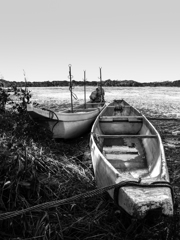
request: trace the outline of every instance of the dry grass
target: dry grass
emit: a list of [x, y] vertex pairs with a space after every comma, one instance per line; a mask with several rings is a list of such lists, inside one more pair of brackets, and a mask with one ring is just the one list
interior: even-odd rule
[[[49, 201], [63, 199], [95, 189], [95, 185], [93, 171], [89, 151], [89, 136], [87, 135], [75, 140], [55, 142], [49, 132], [29, 119], [28, 116], [19, 116], [11, 111], [4, 114], [0, 115], [0, 184], [1, 188], [0, 201], [0, 209], [1, 213], [18, 210]], [[133, 239], [139, 240], [148, 239], [180, 239], [180, 209], [178, 204], [180, 203], [180, 162], [178, 159], [180, 151], [180, 139], [163, 139], [169, 171], [175, 194], [175, 214], [173, 218], [168, 219], [161, 216], [153, 218], [149, 216], [142, 221], [130, 219], [127, 215], [114, 205], [108, 194], [104, 194], [63, 205], [57, 208], [53, 208], [33, 211], [7, 220], [0, 221], [0, 239], [53, 239], [82, 239], [86, 240], [93, 239], [105, 239], [109, 240], [124, 239], [128, 240]], [[178, 128], [178, 124], [170, 121], [166, 122], [153, 121], [154, 124], [161, 134], [165, 132], [171, 132]], [[155, 114], [142, 108], [141, 110], [146, 114]]]

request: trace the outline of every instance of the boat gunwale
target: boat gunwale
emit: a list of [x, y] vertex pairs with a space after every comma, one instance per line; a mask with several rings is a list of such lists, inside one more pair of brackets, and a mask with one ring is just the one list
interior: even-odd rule
[[108, 138], [156, 138], [159, 136], [155, 135], [137, 135], [139, 134], [135, 135], [113, 135], [101, 134], [97, 134], [93, 132], [90, 132], [93, 134], [97, 136], [97, 137]]
[[[69, 112], [68, 113], [69, 109], [64, 111], [56, 112], [52, 110], [46, 109], [37, 108], [33, 106], [29, 105], [28, 109], [27, 110], [28, 113], [32, 112], [33, 113], [39, 115], [39, 118], [44, 118], [49, 121], [62, 121], [67, 122], [82, 121], [86, 120], [91, 119], [97, 116], [97, 114], [101, 112], [105, 107], [106, 105], [104, 104], [101, 108], [101, 106], [96, 108], [92, 108], [92, 110], [91, 111]], [[69, 117], [67, 118], [71, 117], [73, 118], [77, 117], [77, 118], [81, 117], [84, 116], [84, 119], [76, 120], [72, 119], [69, 121], [66, 119], [63, 118]], [[50, 117], [50, 114], [52, 114], [52, 117]], [[88, 117], [92, 115], [92, 117], [90, 118]], [[74, 110], [79, 110], [78, 108]], [[86, 110], [85, 108], [84, 110]]]

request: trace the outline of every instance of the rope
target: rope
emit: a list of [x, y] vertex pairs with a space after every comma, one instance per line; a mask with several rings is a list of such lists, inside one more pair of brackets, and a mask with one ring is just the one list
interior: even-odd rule
[[[50, 112], [55, 115], [57, 119], [53, 127], [52, 128], [52, 133], [54, 129], [54, 128], [57, 124], [59, 121], [59, 119], [57, 115], [54, 111], [50, 110], [51, 109], [41, 108], [43, 109]], [[51, 118], [50, 114], [49, 117], [51, 119], [53, 119], [53, 114]]]
[[[155, 184], [151, 183], [152, 184], [143, 184], [139, 182], [141, 181], [122, 181], [122, 182], [109, 186], [97, 189], [71, 197], [66, 199], [58, 200], [53, 201], [40, 204], [24, 209], [18, 211], [14, 211], [0, 214], [0, 220], [4, 220], [10, 218], [15, 217], [19, 215], [24, 214], [31, 211], [39, 210], [55, 207], [57, 207], [64, 204], [68, 204], [75, 201], [76, 200], [83, 199], [96, 196], [101, 194], [105, 192], [114, 188], [117, 189], [124, 187], [131, 186], [154, 188], [157, 187], [166, 187], [170, 188], [172, 193], [174, 192], [173, 191], [172, 187], [169, 182], [155, 182]], [[174, 196], [173, 194], [171, 195]]]
[[76, 94], [74, 93], [73, 93], [72, 89], [74, 88], [70, 86], [69, 89], [70, 93], [71, 91], [72, 97], [76, 100], [78, 100], [78, 98]]

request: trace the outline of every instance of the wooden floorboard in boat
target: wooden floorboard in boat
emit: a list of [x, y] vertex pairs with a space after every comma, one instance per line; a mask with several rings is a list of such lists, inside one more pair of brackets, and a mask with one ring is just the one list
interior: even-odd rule
[[[143, 169], [147, 168], [147, 167], [144, 161], [140, 159], [141, 160], [137, 161], [132, 161], [135, 159], [133, 159], [129, 161], [109, 159], [107, 160], [116, 168], [120, 168], [124, 170], [122, 171], [130, 171], [139, 169]], [[138, 157], [140, 158], [140, 156]]]
[[147, 160], [146, 162], [145, 152], [142, 143], [139, 139], [127, 139], [129, 140], [125, 142], [125, 145], [113, 146], [109, 147], [105, 146], [103, 148], [103, 153], [107, 160], [120, 172], [128, 172], [134, 177], [140, 177], [143, 175], [148, 175]]
[[129, 174], [127, 176], [131, 175], [131, 176], [135, 178], [139, 178], [146, 177], [146, 178], [150, 177], [149, 171], [148, 168], [137, 169], [132, 171], [128, 171], [124, 172], [125, 171], [124, 170], [120, 168], [116, 168], [116, 169], [119, 173], [123, 173], [124, 176], [124, 173], [125, 173]]

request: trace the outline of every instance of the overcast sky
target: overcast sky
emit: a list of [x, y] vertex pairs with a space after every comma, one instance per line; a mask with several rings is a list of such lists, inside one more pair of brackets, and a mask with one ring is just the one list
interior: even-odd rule
[[72, 64], [72, 73], [75, 80], [83, 80], [83, 70], [86, 70], [87, 80], [92, 81], [98, 81], [99, 71], [99, 67], [102, 67], [102, 74], [103, 80], [109, 79], [116, 80], [134, 80], [139, 82], [162, 81], [168, 80], [172, 81], [180, 79], [180, 0], [88, 0], [0, 0], [0, 76], [7, 80], [16, 81], [24, 81], [23, 70], [25, 70], [28, 81], [66, 80], [68, 76], [68, 64]]

